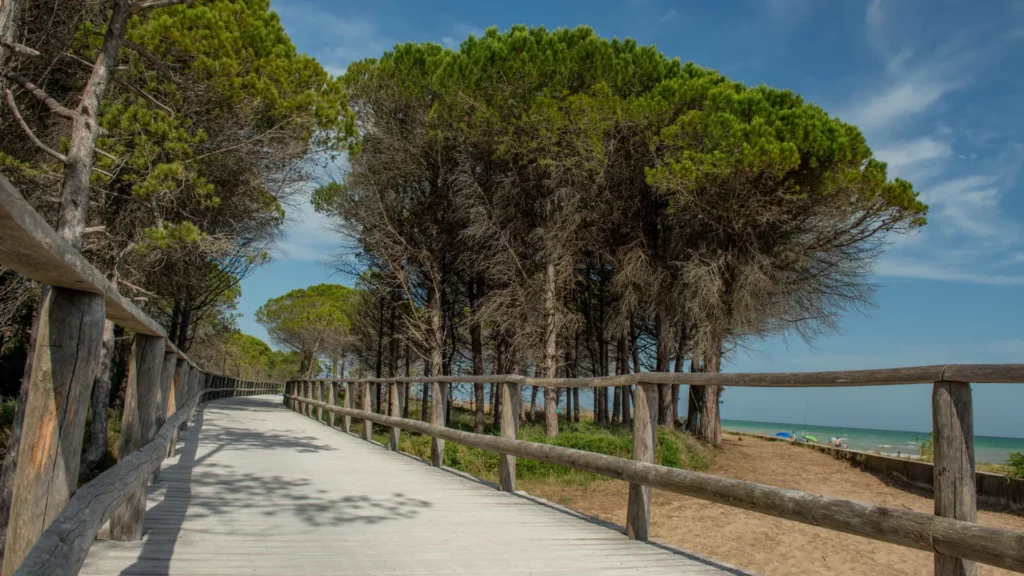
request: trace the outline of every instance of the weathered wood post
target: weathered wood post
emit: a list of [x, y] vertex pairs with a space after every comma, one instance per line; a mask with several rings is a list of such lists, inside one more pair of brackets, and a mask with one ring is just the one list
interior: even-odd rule
[[[639, 462], [654, 463], [657, 432], [658, 390], [657, 385], [639, 383], [634, 387], [633, 400], [634, 407], [633, 420], [633, 460]], [[627, 512], [627, 536], [631, 539], [645, 541], [649, 539], [653, 488], [648, 486], [629, 484]]]
[[[933, 439], [934, 461], [933, 474], [935, 515], [968, 522], [977, 522], [972, 395], [970, 384], [965, 382], [940, 381], [933, 384]], [[977, 576], [978, 570], [976, 562], [936, 553], [934, 557], [934, 575], [939, 576]]]
[[[363, 383], [363, 405], [362, 410], [365, 412], [372, 412], [371, 385], [369, 382]], [[363, 422], [362, 438], [367, 441], [372, 441], [372, 422], [364, 419]]]
[[[432, 386], [430, 423], [434, 425], [441, 426], [445, 426], [445, 415], [446, 387], [444, 383], [435, 381], [430, 385]], [[431, 437], [431, 464], [435, 467], [442, 467], [444, 458], [445, 442], [442, 438]]]
[[[330, 398], [329, 402], [332, 407], [337, 406], [337, 402], [339, 383], [336, 381], [332, 381], [331, 384]], [[335, 427], [335, 413], [332, 411], [328, 413], [329, 426]]]
[[[129, 360], [129, 371], [124, 404], [119, 458], [123, 459], [149, 442], [155, 434], [155, 409], [159, 399], [160, 383], [165, 347], [164, 338], [138, 334], [135, 339]], [[146, 508], [146, 483], [148, 479], [143, 479], [132, 495], [115, 511], [110, 520], [111, 539], [121, 541], [141, 540], [143, 520]]]
[[100, 358], [105, 309], [103, 296], [58, 288], [45, 288], [37, 326], [37, 334], [33, 334], [34, 350], [26, 371], [29, 385], [18, 457], [3, 565], [3, 575], [13, 574], [43, 532], [67, 503], [77, 486], [85, 422], [92, 385]]
[[[348, 382], [344, 383], [345, 388], [343, 404], [345, 408], [353, 409], [354, 405], [353, 397], [354, 393], [354, 383]], [[350, 433], [351, 423], [351, 417], [346, 414], [342, 416], [342, 428], [345, 433]]]
[[[519, 382], [505, 382], [498, 384], [501, 396], [501, 402], [503, 407], [501, 411], [500, 434], [503, 438], [517, 438], [519, 405], [521, 397]], [[515, 492], [516, 468], [516, 456], [499, 453], [499, 489], [506, 492]]]
[[[171, 396], [168, 400], [165, 418], [173, 414], [179, 410], [183, 404], [183, 400], [185, 391], [185, 384], [188, 377], [187, 371], [189, 362], [185, 359], [176, 359], [175, 366], [174, 375], [170, 392]], [[172, 437], [168, 447], [168, 451], [167, 456], [172, 458], [175, 454], [179, 427], [172, 432]]]
[[[315, 384], [315, 397], [314, 399], [318, 402], [323, 402], [324, 395], [323, 392], [323, 382], [318, 380]], [[318, 422], [323, 422], [323, 408], [319, 406], [316, 408], [317, 412], [317, 418]]]
[[[157, 401], [154, 407], [154, 422], [153, 435], [154, 437], [166, 421], [170, 404], [173, 400], [172, 389], [173, 381], [175, 376], [177, 361], [177, 353], [172, 351], [165, 351], [163, 361], [159, 386]], [[152, 476], [152, 483], [158, 483], [160, 474], [160, 467], [157, 467]]]
[[[194, 383], [197, 377], [198, 370], [186, 361], [185, 364], [185, 377], [182, 391], [182, 395], [179, 403], [181, 407], [185, 406], [191, 399], [195, 393], [194, 387]], [[178, 429], [178, 433], [187, 430], [189, 418], [185, 417]]]
[[[393, 382], [389, 384], [389, 415], [396, 418], [400, 418], [401, 414], [399, 401], [398, 384]], [[400, 429], [393, 426], [389, 428], [389, 449], [396, 452], [399, 451]]]

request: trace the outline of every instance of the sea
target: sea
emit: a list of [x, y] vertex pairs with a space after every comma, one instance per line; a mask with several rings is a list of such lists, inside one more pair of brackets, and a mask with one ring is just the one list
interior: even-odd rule
[[[827, 443], [836, 436], [851, 449], [904, 457], [918, 457], [918, 443], [927, 440], [929, 434], [925, 432], [917, 432], [834, 426], [823, 426], [776, 422], [766, 422], [722, 419], [723, 429], [772, 436], [779, 432], [796, 433], [797, 437], [808, 435], [816, 436], [820, 443]], [[975, 458], [978, 463], [1003, 464], [1008, 461], [1008, 455], [1013, 452], [1024, 452], [1024, 439], [975, 435]]]

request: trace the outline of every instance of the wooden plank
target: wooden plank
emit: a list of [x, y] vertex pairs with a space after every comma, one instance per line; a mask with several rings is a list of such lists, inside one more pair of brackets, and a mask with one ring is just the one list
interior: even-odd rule
[[[932, 401], [933, 406], [934, 490], [935, 515], [967, 522], [977, 522], [972, 395], [970, 383], [941, 381], [934, 383]], [[936, 552], [934, 560], [936, 576], [976, 576], [978, 572], [978, 563], [953, 556]]]
[[[388, 385], [388, 401], [389, 407], [388, 411], [391, 416], [397, 418], [401, 417], [399, 398], [398, 383], [392, 383]], [[389, 449], [396, 452], [399, 450], [400, 433], [400, 429], [394, 425], [389, 428]]]
[[[502, 398], [502, 405], [506, 408], [501, 411], [500, 433], [502, 438], [517, 439], [519, 422], [518, 416], [521, 397], [520, 384], [512, 382], [502, 384], [498, 384]], [[505, 453], [499, 453], [499, 489], [506, 492], [515, 492], [516, 478], [516, 456]]]
[[[163, 499], [147, 518], [147, 537], [144, 543], [97, 542], [81, 571], [82, 575], [138, 574], [233, 574], [309, 576], [321, 574], [542, 574], [546, 575], [721, 574], [723, 568], [684, 554], [627, 539], [622, 534], [552, 504], [523, 495], [506, 494], [452, 472], [439, 470], [290, 413], [270, 398], [251, 412], [238, 412], [253, 403], [230, 400], [206, 407], [202, 424], [186, 442], [198, 452], [195, 459], [174, 463], [174, 472], [165, 469], [166, 490], [186, 497]], [[235, 478], [272, 479], [239, 491], [224, 491], [223, 484]], [[223, 436], [238, 439], [238, 446], [225, 450], [212, 450]], [[317, 496], [316, 502], [295, 502], [296, 488]], [[281, 451], [281, 444], [307, 448]], [[260, 442], [269, 435], [281, 443]]]
[[77, 486], [85, 422], [92, 385], [97, 369], [101, 352], [104, 317], [104, 299], [98, 295], [59, 288], [45, 289], [39, 315], [33, 356], [31, 360], [24, 423], [18, 457], [3, 565], [3, 575], [13, 574], [42, 533], [53, 521], [70, 498]]
[[134, 495], [137, 486], [144, 483], [164, 459], [172, 433], [196, 406], [198, 399], [196, 395], [183, 408], [170, 417], [153, 441], [124, 458], [77, 491], [29, 553], [16, 574], [21, 576], [77, 575], [103, 523], [115, 512], [130, 495]]
[[826, 496], [779, 488], [691, 471], [676, 469], [568, 448], [459, 431], [422, 422], [339, 408], [331, 408], [341, 414], [348, 413], [386, 426], [397, 425], [409, 431], [441, 438], [467, 446], [504, 453], [603, 475], [629, 482], [795, 521], [913, 548], [971, 560], [1015, 571], [1024, 571], [1024, 533], [905, 510], [882, 507]]
[[[121, 427], [120, 458], [124, 458], [147, 444], [156, 435], [155, 414], [158, 401], [165, 346], [162, 338], [138, 333], [132, 346]], [[142, 527], [146, 506], [146, 491], [147, 477], [138, 482], [133, 493], [111, 517], [111, 539], [125, 541], [139, 540], [142, 536]]]
[[[634, 461], [653, 464], [655, 460], [655, 451], [657, 440], [657, 425], [659, 397], [658, 385], [651, 384], [640, 384], [634, 387], [633, 399], [635, 408], [633, 424], [633, 448], [632, 457]], [[650, 529], [653, 491], [651, 487], [635, 483], [629, 484], [627, 511], [627, 535], [630, 539], [645, 541], [650, 538]]]

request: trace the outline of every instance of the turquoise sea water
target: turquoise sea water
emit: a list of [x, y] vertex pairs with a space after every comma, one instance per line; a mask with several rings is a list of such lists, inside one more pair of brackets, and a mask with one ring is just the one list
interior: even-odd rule
[[[774, 422], [764, 422], [737, 420], [722, 420], [723, 429], [771, 435], [781, 431], [791, 432], [795, 430], [797, 437], [807, 434], [816, 436], [820, 442], [827, 443], [832, 437], [838, 437], [851, 449], [866, 451], [876, 451], [884, 454], [917, 456], [918, 452], [917, 444], [929, 437], [927, 432], [916, 432], [857, 428], [840, 426], [824, 426]], [[975, 435], [975, 456], [977, 462], [999, 464], [1006, 463], [1009, 452], [1024, 452], [1024, 439], [983, 436]]]

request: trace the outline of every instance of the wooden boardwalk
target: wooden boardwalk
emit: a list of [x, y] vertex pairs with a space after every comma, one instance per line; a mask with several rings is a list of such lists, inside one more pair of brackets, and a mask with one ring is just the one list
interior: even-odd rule
[[508, 494], [455, 472], [433, 468], [412, 457], [391, 452], [311, 420], [282, 406], [279, 395], [219, 400], [197, 411], [195, 423], [179, 442], [178, 455], [164, 462], [157, 485], [151, 486], [142, 542], [96, 541], [80, 574], [87, 575], [248, 574], [286, 575], [315, 574], [740, 574], [744, 572], [668, 547], [629, 540], [612, 527], [523, 494]]

